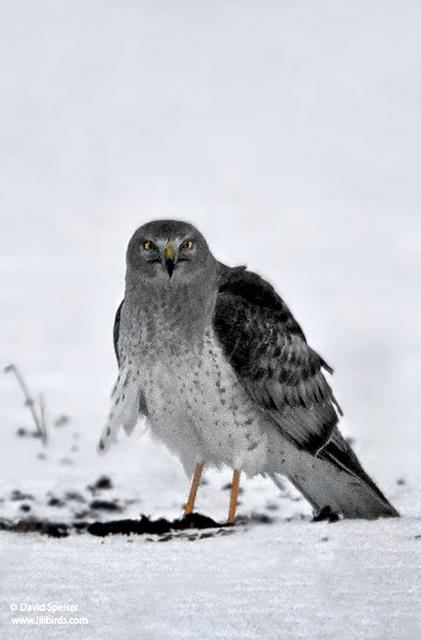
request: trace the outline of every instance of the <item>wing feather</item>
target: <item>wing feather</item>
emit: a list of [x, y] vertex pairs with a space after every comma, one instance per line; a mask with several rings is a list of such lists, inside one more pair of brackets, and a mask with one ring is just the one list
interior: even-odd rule
[[118, 308], [116, 313], [115, 318], [113, 329], [113, 341], [115, 353], [118, 365], [120, 366], [120, 360], [119, 349], [118, 342], [119, 344], [120, 325], [122, 308], [124, 303], [124, 298]]
[[302, 448], [317, 454], [330, 439], [338, 420], [336, 409], [341, 412], [322, 370], [333, 372], [332, 368], [307, 343], [304, 333], [287, 306], [271, 285], [257, 275], [241, 268], [226, 270], [219, 289], [214, 319], [214, 325], [218, 339], [222, 345], [226, 356], [246, 389], [256, 402], [273, 417], [286, 436]]
[[98, 445], [98, 452], [105, 453], [117, 439], [118, 433], [122, 427], [128, 435], [131, 435], [139, 420], [144, 417], [143, 432], [148, 426], [145, 420], [148, 414], [145, 396], [139, 384], [138, 377], [134, 370], [128, 363], [120, 344], [120, 334], [121, 316], [124, 303], [124, 298], [116, 312], [113, 330], [113, 340], [115, 353], [119, 369], [118, 376], [111, 395], [112, 401], [112, 407]]

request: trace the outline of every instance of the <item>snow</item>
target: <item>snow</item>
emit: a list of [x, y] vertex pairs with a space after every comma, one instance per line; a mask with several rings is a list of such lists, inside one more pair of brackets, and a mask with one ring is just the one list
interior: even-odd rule
[[[43, 11], [28, 0], [0, 3], [0, 182], [1, 364], [17, 363], [33, 393], [45, 393], [51, 438], [43, 460], [39, 440], [16, 437], [18, 427], [33, 428], [12, 375], [1, 376], [0, 518], [44, 517], [69, 523], [93, 496], [88, 487], [105, 473], [114, 485], [95, 496], [119, 503], [121, 513], [97, 512], [96, 518], [179, 517], [189, 488], [180, 464], [160, 445], [136, 434], [101, 458], [95, 448], [109, 408], [109, 395], [116, 373], [111, 337], [114, 311], [122, 296], [125, 245], [135, 227], [154, 217], [181, 217], [199, 226], [218, 258], [230, 264], [247, 264], [275, 284], [303, 326], [310, 342], [335, 368], [334, 391], [345, 411], [344, 432], [353, 436], [363, 464], [403, 516], [399, 521], [311, 523], [309, 507], [293, 493], [284, 497], [267, 479], [242, 479], [240, 516], [269, 515], [270, 524], [251, 519], [228, 534], [193, 541], [181, 536], [161, 542], [134, 536], [99, 539], [87, 534], [56, 540], [34, 534], [0, 532], [1, 637], [160, 638], [392, 638], [414, 640], [421, 634], [420, 405], [418, 401], [421, 363], [420, 296], [420, 146], [418, 69], [420, 8], [417, 2], [285, 3], [214, 2], [207, 7], [183, 0], [177, 3], [44, 2]], [[11, 623], [11, 603], [77, 603], [89, 626], [31, 626], [30, 631]], [[198, 511], [222, 521], [227, 514], [229, 472], [210, 474], [198, 497]], [[85, 503], [66, 499], [63, 507], [49, 506], [50, 497], [64, 498], [68, 491], [79, 492]], [[34, 499], [10, 500], [13, 489], [32, 495]], [[56, 428], [53, 421], [65, 413], [70, 423]]]
[[[338, 525], [299, 523], [267, 527], [261, 526], [229, 536], [193, 543], [177, 541], [159, 544], [122, 540], [74, 538], [63, 547], [63, 542], [40, 539], [17, 538], [10, 542], [10, 570], [2, 587], [8, 594], [8, 601], [49, 602], [53, 600], [80, 604], [79, 614], [88, 617], [90, 626], [78, 628], [82, 637], [96, 638], [141, 637], [154, 639], [187, 638], [219, 639], [226, 638], [313, 638], [376, 639], [389, 637], [406, 640], [419, 638], [420, 559], [411, 536], [418, 528], [412, 520], [403, 529], [397, 522], [365, 523], [345, 522]], [[49, 630], [35, 626], [30, 629], [32, 638], [44, 638]], [[54, 626], [53, 638], [68, 637], [69, 628]], [[33, 583], [22, 589], [28, 582], [28, 575], [34, 576]]]

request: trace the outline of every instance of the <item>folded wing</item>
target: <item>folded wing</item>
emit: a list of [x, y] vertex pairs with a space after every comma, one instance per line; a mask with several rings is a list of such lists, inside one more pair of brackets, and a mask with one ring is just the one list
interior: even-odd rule
[[298, 447], [314, 452], [320, 450], [330, 439], [341, 412], [322, 370], [332, 373], [332, 369], [307, 343], [304, 333], [287, 306], [271, 285], [257, 275], [242, 268], [229, 270], [221, 282], [215, 313], [214, 323], [218, 339], [222, 345], [226, 356], [252, 398], [273, 417], [286, 437], [295, 442]]

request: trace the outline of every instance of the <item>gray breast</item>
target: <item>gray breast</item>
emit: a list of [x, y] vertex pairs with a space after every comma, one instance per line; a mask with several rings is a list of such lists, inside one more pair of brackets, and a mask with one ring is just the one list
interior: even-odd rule
[[202, 342], [193, 346], [188, 343], [178, 343], [176, 349], [162, 349], [144, 361], [140, 376], [148, 411], [148, 416], [152, 433], [178, 455], [187, 472], [191, 472], [197, 462], [202, 462], [210, 466], [221, 467], [226, 465], [232, 468], [240, 468], [252, 474], [261, 470], [265, 463], [267, 452], [267, 431], [263, 415], [242, 387], [232, 368], [226, 360], [213, 332], [210, 328], [204, 335]]

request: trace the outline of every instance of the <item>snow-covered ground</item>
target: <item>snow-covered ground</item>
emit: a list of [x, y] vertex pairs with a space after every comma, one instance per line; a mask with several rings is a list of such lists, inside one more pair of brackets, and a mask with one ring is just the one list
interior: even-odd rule
[[420, 580], [419, 541], [412, 540], [420, 525], [411, 520], [403, 526], [396, 522], [361, 524], [347, 522], [335, 527], [325, 524], [292, 523], [257, 527], [250, 531], [194, 543], [177, 541], [155, 544], [128, 540], [75, 538], [65, 542], [25, 537], [12, 539], [7, 544], [9, 558], [6, 579], [2, 578], [2, 589], [7, 590], [7, 602], [67, 602], [79, 605], [78, 615], [89, 618], [89, 626], [15, 628], [9, 621], [12, 615], [6, 605], [3, 620], [9, 637], [64, 638], [73, 633], [76, 638], [150, 638], [154, 640], [177, 638], [229, 639], [279, 638], [368, 639], [393, 638], [405, 640], [418, 640], [420, 627]]
[[[403, 516], [399, 521], [311, 523], [309, 507], [294, 494], [286, 498], [267, 479], [243, 479], [239, 514], [249, 519], [229, 534], [191, 540], [186, 536], [159, 542], [152, 536], [100, 538], [74, 534], [58, 540], [31, 533], [0, 532], [1, 637], [166, 638], [419, 639], [421, 632], [421, 529], [420, 403], [421, 353], [420, 240], [421, 236], [419, 34], [421, 10], [417, 2], [293, 3], [214, 2], [206, 6], [192, 2], [68, 2], [18, 2], [0, 1], [0, 172], [1, 364], [17, 363], [34, 393], [44, 392], [51, 440], [45, 451], [38, 440], [15, 435], [18, 427], [33, 428], [13, 375], [1, 376], [0, 518], [18, 519], [33, 516], [66, 522], [80, 518], [179, 517], [189, 487], [178, 461], [146, 435], [125, 439], [103, 459], [94, 448], [109, 408], [109, 394], [116, 372], [111, 337], [114, 310], [123, 292], [125, 245], [133, 230], [151, 217], [182, 217], [200, 226], [217, 257], [229, 264], [247, 264], [274, 283], [301, 322], [311, 344], [335, 367], [334, 388], [345, 410], [344, 431], [353, 437], [362, 462]], [[11, 604], [52, 602], [77, 604], [88, 626], [19, 626], [12, 623]], [[220, 521], [227, 515], [229, 473], [212, 473], [198, 495], [198, 510]], [[93, 499], [109, 501], [121, 509], [115, 512], [92, 508]], [[89, 489], [103, 474], [111, 479], [112, 487], [94, 492]], [[66, 425], [53, 426], [61, 415], [70, 416]]]

